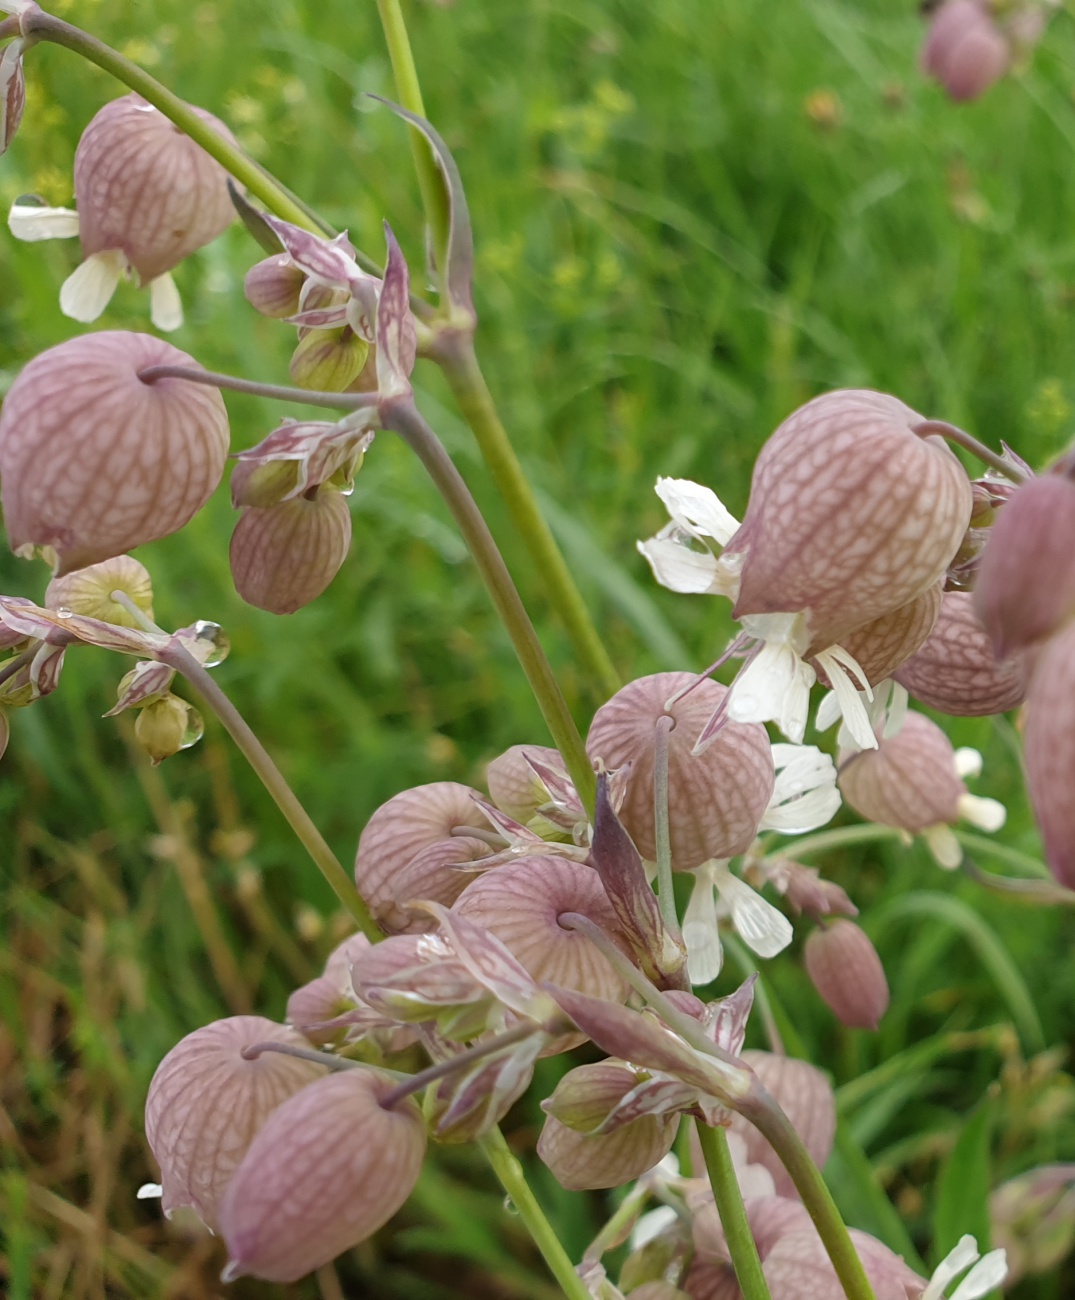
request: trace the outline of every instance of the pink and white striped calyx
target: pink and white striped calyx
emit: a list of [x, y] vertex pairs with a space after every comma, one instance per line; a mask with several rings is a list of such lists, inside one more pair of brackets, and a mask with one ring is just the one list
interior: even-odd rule
[[[27, 240], [80, 236], [84, 261], [61, 287], [60, 310], [77, 321], [92, 322], [105, 310], [121, 278], [132, 274], [150, 290], [152, 321], [159, 330], [174, 330], [182, 324], [182, 305], [170, 273], [184, 258], [222, 234], [234, 216], [225, 169], [159, 111], [135, 93], [107, 103], [87, 125], [75, 154], [74, 183], [78, 211], [16, 204], [8, 220], [15, 237]], [[194, 109], [198, 116], [232, 144], [234, 139], [227, 127], [206, 110]]]
[[842, 643], [854, 633], [915, 601], [939, 582], [963, 540], [971, 514], [971, 486], [959, 462], [937, 438], [917, 435], [923, 418], [894, 397], [861, 389], [822, 394], [788, 417], [767, 441], [756, 461], [747, 513], [739, 526], [709, 490], [681, 480], [659, 479], [658, 491], [672, 514], [672, 523], [640, 547], [661, 583], [679, 591], [724, 594], [734, 601], [733, 613], [744, 629], [739, 649], [754, 645], [733, 686], [725, 716], [732, 721], [775, 721], [791, 740], [803, 739], [816, 663], [844, 701], [845, 718], [862, 748], [873, 746], [872, 730], [856, 696], [860, 688], [870, 697], [870, 682]]

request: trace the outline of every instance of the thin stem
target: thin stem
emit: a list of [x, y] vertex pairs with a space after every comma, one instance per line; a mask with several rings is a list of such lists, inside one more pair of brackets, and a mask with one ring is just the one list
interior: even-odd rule
[[595, 776], [580, 735], [527, 612], [494, 539], [468, 487], [436, 435], [411, 401], [387, 403], [381, 408], [384, 425], [398, 433], [420, 459], [452, 513], [512, 641], [515, 651], [558, 749], [583, 804], [592, 814], [596, 788]]
[[382, 1098], [379, 1103], [383, 1109], [390, 1110], [400, 1101], [439, 1079], [447, 1077], [472, 1063], [532, 1036], [536, 1030], [534, 1024], [521, 1024], [484, 1042], [479, 1043], [406, 1079], [395, 1089]]
[[319, 1064], [335, 1071], [342, 1071], [360, 1068], [370, 1068], [361, 1062], [355, 1061], [329, 1053], [299, 1046], [270, 1040], [266, 1040], [243, 1048], [241, 1052], [242, 1057], [247, 1060], [254, 1060], [266, 1052], [274, 1052]]
[[216, 160], [240, 183], [279, 217], [316, 234], [331, 233], [331, 229], [263, 168], [208, 123], [188, 104], [138, 66], [94, 36], [40, 9], [34, 8], [22, 15], [21, 30], [25, 36], [47, 41], [70, 49], [118, 79], [159, 110]]
[[[442, 275], [445, 264], [450, 232], [450, 213], [449, 198], [430, 143], [416, 127], [408, 126], [413, 158], [427, 224], [431, 235], [437, 273]], [[379, 14], [388, 50], [400, 105], [423, 119], [426, 115], [420, 85], [399, 0], [377, 0]]]
[[796, 859], [806, 854], [859, 843], [891, 839], [901, 839], [904, 833], [898, 829], [871, 823], [836, 828], [783, 844], [776, 849], [766, 853], [762, 860], [768, 862], [790, 857]]
[[160, 658], [183, 675], [217, 716], [274, 800], [334, 892], [364, 934], [374, 943], [384, 936], [365, 902], [270, 756], [237, 709], [202, 665], [179, 643], [175, 642], [160, 654]]
[[1020, 484], [1026, 481], [1026, 475], [1002, 455], [995, 452], [972, 435], [954, 425], [944, 421], [928, 420], [912, 426], [913, 432], [920, 437], [939, 435], [967, 450], [978, 459], [1015, 483]]
[[674, 895], [670, 839], [668, 749], [670, 732], [675, 726], [674, 717], [666, 714], [658, 719], [655, 726], [654, 757], [654, 794], [656, 857], [658, 896], [662, 918], [672, 934], [679, 934], [679, 925]]
[[375, 407], [379, 399], [378, 393], [337, 393], [308, 390], [295, 387], [269, 384], [196, 368], [177, 365], [159, 365], [144, 368], [138, 372], [138, 378], [148, 385], [159, 379], [174, 378], [227, 390], [296, 403], [349, 411]]
[[1046, 906], [1058, 905], [1065, 906], [1075, 906], [1075, 892], [1048, 880], [1038, 879], [1003, 877], [984, 871], [969, 859], [965, 858], [963, 864], [964, 873], [984, 887], [1010, 896], [1014, 895], [1028, 903]]
[[748, 1098], [736, 1102], [736, 1109], [766, 1137], [781, 1159], [817, 1229], [848, 1300], [876, 1300], [869, 1280], [829, 1190], [796, 1130], [775, 1099], [757, 1082]]
[[576, 1271], [527, 1182], [521, 1164], [510, 1150], [499, 1128], [495, 1128], [478, 1140], [479, 1144], [513, 1206], [526, 1227], [552, 1273], [568, 1300], [592, 1300], [589, 1291]]
[[21, 30], [20, 21], [20, 16], [16, 14], [8, 17], [0, 21], [0, 40], [5, 40], [19, 35]]
[[589, 677], [594, 692], [603, 701], [620, 689], [621, 679], [592, 620], [591, 615], [549, 527], [538, 506], [532, 488], [501, 421], [479, 365], [469, 333], [446, 334], [436, 355], [463, 415], [471, 429], [496, 488], [507, 505], [548, 596], [562, 620], [582, 669]]
[[711, 1127], [699, 1119], [696, 1123], [698, 1137], [727, 1245], [744, 1300], [771, 1300], [770, 1291], [763, 1273], [756, 1243], [747, 1218], [725, 1131], [722, 1127]]
[[1043, 862], [1039, 859], [1003, 844], [998, 843], [994, 839], [958, 828], [953, 828], [955, 836], [962, 846], [975, 852], [994, 857], [1015, 867], [1029, 877], [1047, 880], [1051, 878]]

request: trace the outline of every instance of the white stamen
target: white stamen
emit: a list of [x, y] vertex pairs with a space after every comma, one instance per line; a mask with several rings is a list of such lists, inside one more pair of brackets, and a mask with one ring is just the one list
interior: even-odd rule
[[714, 863], [714, 877], [723, 902], [727, 905], [734, 925], [741, 938], [758, 956], [772, 958], [790, 944], [794, 931], [785, 916], [742, 880], [730, 872], [724, 863]]
[[983, 764], [982, 755], [978, 750], [968, 747], [962, 747], [955, 750], [954, 755], [956, 773], [963, 779], [978, 777], [982, 770]]
[[980, 829], [989, 832], [996, 832], [1006, 823], [1006, 807], [995, 799], [977, 796], [967, 793], [960, 796], [958, 803], [958, 810], [961, 817]]
[[127, 268], [127, 261], [123, 253], [116, 249], [91, 255], [63, 282], [60, 293], [60, 307], [64, 315], [83, 323], [95, 321], [104, 311]]
[[182, 304], [174, 279], [170, 273], [166, 273], [150, 281], [151, 320], [154, 326], [162, 332], [170, 332], [181, 327], [184, 319]]
[[14, 237], [26, 242], [34, 242], [56, 238], [69, 238], [79, 235], [79, 221], [77, 211], [71, 209], [14, 203], [10, 211], [8, 221], [9, 229]]

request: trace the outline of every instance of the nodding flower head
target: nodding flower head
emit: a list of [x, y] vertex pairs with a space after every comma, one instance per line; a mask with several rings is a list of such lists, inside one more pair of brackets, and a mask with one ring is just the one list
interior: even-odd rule
[[859, 927], [845, 918], [839, 918], [813, 931], [805, 942], [804, 959], [807, 972], [820, 996], [844, 1025], [875, 1030], [888, 1005], [889, 991], [883, 967], [873, 944]]
[[342, 567], [351, 543], [351, 518], [346, 496], [330, 487], [321, 487], [312, 494], [262, 508], [246, 508], [235, 527], [230, 546], [229, 559], [236, 591], [247, 603], [276, 614], [292, 614], [321, 595]]
[[220, 480], [228, 448], [229, 431], [224, 403], [215, 389], [172, 377], [144, 383], [138, 372], [158, 364], [200, 368], [190, 356], [152, 336], [111, 330], [75, 338], [41, 353], [17, 376], [0, 411], [0, 489], [10, 545], [19, 554], [31, 554], [36, 546], [53, 552], [61, 574], [101, 561], [177, 531], [203, 506]]

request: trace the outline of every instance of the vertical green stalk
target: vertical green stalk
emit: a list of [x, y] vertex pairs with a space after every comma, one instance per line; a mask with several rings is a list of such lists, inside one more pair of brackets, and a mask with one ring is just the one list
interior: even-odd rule
[[512, 641], [515, 651], [547, 724], [552, 737], [584, 805], [592, 812], [596, 789], [595, 776], [580, 735], [527, 612], [490, 531], [467, 486], [436, 435], [413, 404], [400, 401], [381, 411], [385, 425], [399, 434], [420, 459], [452, 513]]
[[725, 1238], [739, 1284], [745, 1300], [772, 1300], [763, 1272], [755, 1241], [748, 1222], [725, 1131], [722, 1127], [711, 1127], [699, 1119], [695, 1124]]
[[[437, 274], [443, 274], [448, 245], [450, 225], [449, 199], [430, 144], [419, 130], [408, 126], [414, 163], [427, 222], [432, 238]], [[419, 81], [399, 0], [377, 0], [378, 11], [385, 37], [400, 104], [418, 117], [426, 117]]]
[[507, 505], [536, 570], [571, 639], [581, 667], [585, 670], [603, 701], [620, 689], [621, 679], [599, 635], [572, 574], [535, 499], [534, 493], [501, 421], [476, 356], [471, 335], [457, 333], [443, 339], [436, 355], [460, 408], [475, 437], [494, 484]]
[[175, 646], [163, 653], [160, 658], [183, 675], [217, 716], [264, 785], [340, 901], [355, 921], [359, 929], [373, 942], [379, 941], [383, 935], [364, 900], [266, 750], [234, 705], [202, 665], [183, 646]]
[[672, 934], [679, 934], [679, 925], [674, 896], [670, 839], [668, 750], [669, 734], [675, 723], [673, 718], [666, 714], [657, 720], [655, 727], [654, 770], [654, 798], [657, 881], [659, 902], [663, 920]]
[[569, 1300], [592, 1300], [588, 1289], [579, 1276], [543, 1212], [526, 1180], [521, 1164], [510, 1150], [499, 1128], [495, 1128], [479, 1140], [479, 1144], [513, 1206], [525, 1225], [554, 1277]]

